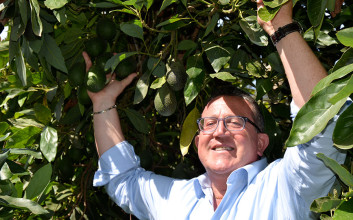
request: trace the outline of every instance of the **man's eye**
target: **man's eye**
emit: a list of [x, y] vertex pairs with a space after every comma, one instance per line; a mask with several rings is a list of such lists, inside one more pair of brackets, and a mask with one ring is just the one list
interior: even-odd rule
[[211, 120], [209, 120], [205, 122], [205, 126], [212, 126], [216, 124], [216, 121], [214, 120], [209, 121]]

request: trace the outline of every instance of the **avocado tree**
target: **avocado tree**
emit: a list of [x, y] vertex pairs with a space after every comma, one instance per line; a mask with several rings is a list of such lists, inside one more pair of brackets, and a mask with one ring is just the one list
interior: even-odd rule
[[[270, 137], [270, 145], [265, 153], [270, 162], [282, 156], [285, 148], [306, 142], [323, 130], [328, 121], [339, 111], [353, 91], [353, 5], [351, 1], [333, 0], [307, 0], [295, 1], [293, 18], [303, 26], [305, 39], [330, 74], [316, 86], [311, 100], [302, 108], [292, 125], [288, 106], [291, 101], [289, 87], [276, 49], [256, 21], [256, 3], [246, 0], [200, 0], [196, 1], [178, 0], [112, 0], [102, 1], [80, 0], [4, 0], [0, 5], [1, 19], [7, 21], [8, 33], [6, 39], [0, 42], [0, 148], [0, 216], [4, 219], [59, 218], [82, 219], [129, 219], [128, 215], [110, 201], [102, 188], [92, 188], [92, 181], [98, 158], [96, 153], [92, 127], [92, 107], [86, 90], [99, 91], [105, 84], [105, 74], [116, 72], [116, 78], [121, 79], [133, 72], [138, 72], [138, 77], [117, 100], [124, 136], [134, 145], [143, 167], [159, 174], [180, 178], [191, 178], [204, 172], [196, 154], [193, 138], [197, 131], [196, 120], [215, 85], [227, 82], [247, 91], [255, 96], [265, 117], [266, 131]], [[339, 182], [331, 194], [313, 201], [312, 210], [319, 213], [326, 219], [351, 219], [353, 215], [353, 178], [352, 173], [353, 121], [353, 104], [339, 116], [333, 137], [335, 146], [347, 152], [347, 162], [342, 166], [322, 153], [316, 156], [338, 175]], [[279, 9], [287, 0], [264, 1], [266, 7], [258, 11], [263, 20], [271, 20]], [[87, 51], [93, 62], [93, 67], [86, 73], [82, 51]]]

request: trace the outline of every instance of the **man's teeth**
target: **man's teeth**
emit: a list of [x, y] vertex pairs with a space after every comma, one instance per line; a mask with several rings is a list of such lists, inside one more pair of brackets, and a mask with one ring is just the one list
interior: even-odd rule
[[216, 151], [224, 151], [222, 150], [230, 151], [234, 149], [230, 147], [229, 147], [218, 147], [213, 149]]

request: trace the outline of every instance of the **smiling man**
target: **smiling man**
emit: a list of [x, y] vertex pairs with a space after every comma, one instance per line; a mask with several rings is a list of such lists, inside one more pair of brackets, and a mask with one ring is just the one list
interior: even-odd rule
[[[116, 99], [127, 85], [131, 83], [136, 74], [132, 74], [121, 81], [112, 80], [104, 89], [97, 93], [88, 92], [93, 103], [95, 136], [98, 154], [100, 155], [99, 168], [95, 175], [94, 186], [105, 186], [107, 192], [114, 201], [127, 212], [135, 215], [140, 219], [215, 219], [263, 220], [304, 219], [315, 219], [309, 208], [314, 199], [327, 194], [335, 181], [335, 176], [315, 155], [321, 152], [340, 162], [344, 161], [345, 155], [334, 148], [331, 138], [336, 119], [331, 121], [323, 132], [305, 144], [287, 149], [284, 158], [268, 164], [263, 154], [270, 141], [264, 132], [263, 120], [256, 102], [247, 94], [233, 87], [220, 88], [205, 107], [198, 122], [199, 132], [195, 139], [199, 157], [206, 170], [204, 174], [190, 180], [178, 180], [154, 174], [140, 167], [139, 158], [135, 155], [133, 147], [124, 139], [115, 105]], [[294, 117], [298, 111], [310, 98], [311, 91], [319, 80], [325, 77], [327, 73], [301, 36], [299, 26], [292, 22], [292, 1], [283, 6], [272, 22], [258, 21], [266, 32], [272, 37], [281, 58], [291, 90], [293, 101], [291, 105], [292, 116]], [[87, 69], [92, 65], [89, 57], [84, 53]], [[262, 2], [258, 2], [258, 7], [262, 7]]]

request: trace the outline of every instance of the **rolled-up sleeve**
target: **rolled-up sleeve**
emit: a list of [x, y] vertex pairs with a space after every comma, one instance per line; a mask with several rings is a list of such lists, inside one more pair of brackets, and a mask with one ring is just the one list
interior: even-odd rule
[[[282, 173], [288, 183], [305, 202], [308, 208], [314, 199], [327, 195], [335, 180], [335, 175], [330, 169], [325, 166], [323, 162], [316, 157], [317, 153], [322, 153], [335, 160], [339, 163], [343, 163], [346, 157], [346, 153], [334, 147], [332, 139], [332, 136], [335, 125], [340, 113], [352, 102], [347, 100], [347, 103], [343, 106], [341, 110], [334, 118], [330, 120], [326, 128], [312, 139], [308, 142], [295, 147], [291, 147], [287, 149], [282, 164], [283, 171]], [[291, 106], [292, 116], [294, 118], [299, 110], [299, 108], [292, 102]]]
[[101, 186], [106, 185], [110, 181], [116, 176], [122, 173], [126, 172], [130, 170], [138, 167], [140, 163], [139, 157], [135, 155], [133, 147], [125, 141], [118, 144], [111, 148], [103, 154], [99, 160], [98, 165], [99, 166], [94, 176], [93, 185], [96, 186]]

